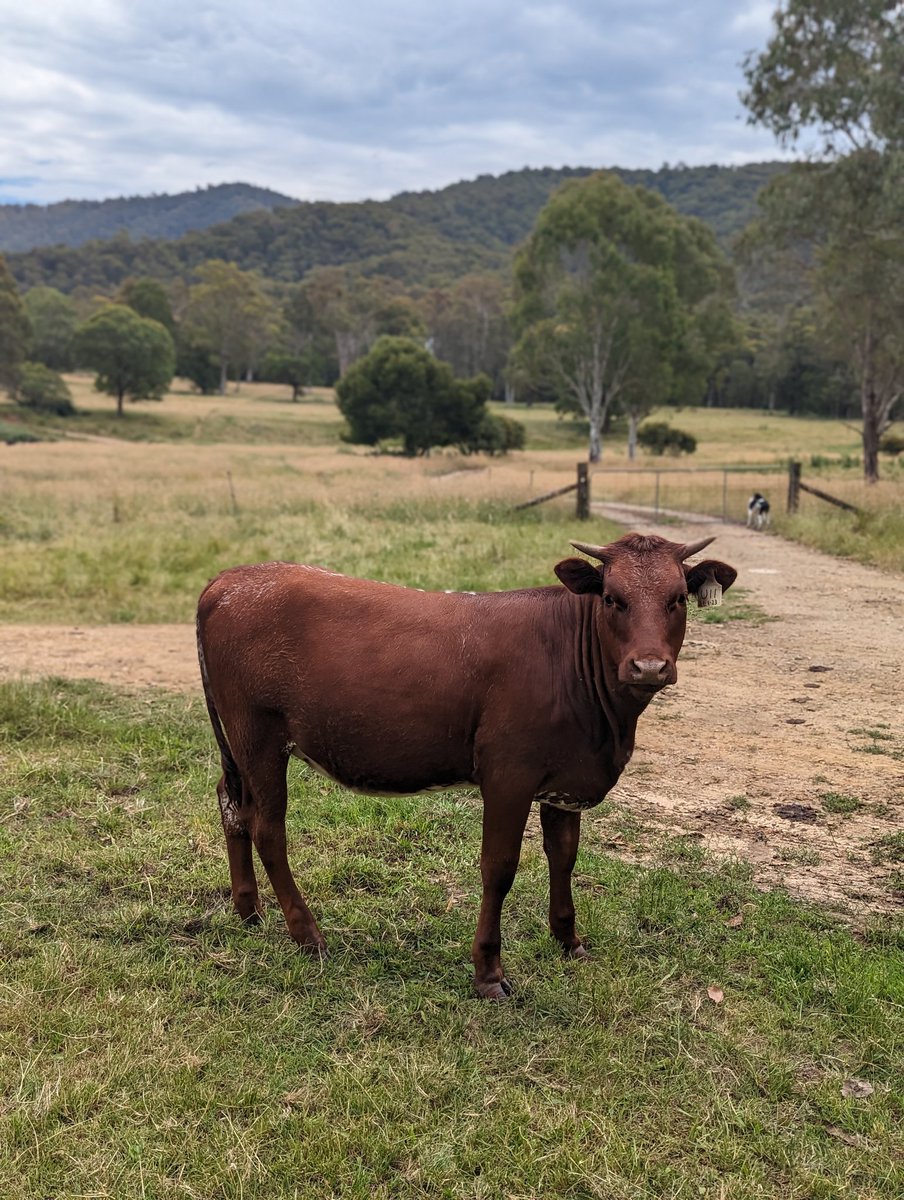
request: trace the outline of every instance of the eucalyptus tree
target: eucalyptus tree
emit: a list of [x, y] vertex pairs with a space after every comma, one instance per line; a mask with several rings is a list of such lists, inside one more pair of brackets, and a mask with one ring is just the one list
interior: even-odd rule
[[771, 129], [783, 146], [804, 149], [808, 156], [765, 188], [757, 232], [760, 242], [784, 253], [796, 246], [805, 248], [804, 266], [811, 272], [828, 342], [850, 363], [859, 383], [865, 477], [870, 483], [879, 480], [879, 442], [904, 396], [904, 87], [904, 5], [883, 0], [790, 0], [773, 14], [773, 34], [762, 54], [749, 56], [744, 67], [749, 90], [743, 96], [751, 121]]
[[190, 342], [207, 346], [218, 365], [220, 380], [219, 391], [225, 394], [229, 370], [239, 371], [262, 355], [276, 320], [275, 306], [263, 292], [257, 275], [222, 260], [210, 260], [197, 268], [198, 283], [190, 288], [183, 325], [184, 333]]
[[660, 196], [641, 187], [629, 187], [613, 174], [602, 172], [566, 183], [545, 206], [515, 263], [515, 323], [521, 334], [512, 361], [534, 384], [566, 394], [589, 421], [589, 461], [599, 461], [605, 419], [615, 404], [626, 408], [635, 438], [638, 421], [651, 407], [668, 399], [676, 387], [702, 390], [716, 352], [709, 330], [717, 327], [713, 312], [728, 305], [732, 272], [708, 229], [699, 221], [679, 215]]
[[71, 341], [78, 323], [78, 311], [74, 300], [53, 287], [40, 286], [29, 289], [22, 298], [32, 326], [31, 359], [55, 371], [69, 370], [72, 365]]

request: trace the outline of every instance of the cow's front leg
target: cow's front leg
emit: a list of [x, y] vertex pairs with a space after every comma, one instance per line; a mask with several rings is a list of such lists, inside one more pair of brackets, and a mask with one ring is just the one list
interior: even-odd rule
[[580, 836], [580, 812], [563, 810], [547, 804], [541, 804], [540, 811], [544, 850], [548, 861], [550, 886], [549, 921], [551, 932], [566, 953], [575, 958], [587, 958], [587, 952], [576, 932], [574, 907], [571, 885], [572, 874], [576, 860]]
[[512, 987], [504, 975], [501, 963], [501, 913], [504, 900], [512, 885], [519, 861], [522, 839], [533, 795], [532, 788], [514, 792], [503, 787], [493, 787], [485, 784], [482, 788], [484, 800], [482, 847], [481, 852], [482, 902], [472, 950], [475, 989], [482, 998], [501, 1001], [511, 995]]

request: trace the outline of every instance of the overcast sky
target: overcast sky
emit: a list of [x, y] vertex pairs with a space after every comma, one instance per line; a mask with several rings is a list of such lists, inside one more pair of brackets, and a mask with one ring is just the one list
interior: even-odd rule
[[734, 164], [782, 156], [770, 133], [748, 127], [739, 98], [744, 53], [765, 47], [774, 0], [413, 0], [152, 0], [0, 0], [0, 202], [34, 202], [180, 191], [207, 184], [244, 180], [308, 200], [378, 198], [528, 166], [660, 167], [663, 163]]

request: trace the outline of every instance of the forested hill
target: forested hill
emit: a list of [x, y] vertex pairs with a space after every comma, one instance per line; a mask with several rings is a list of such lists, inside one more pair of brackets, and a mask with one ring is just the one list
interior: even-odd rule
[[132, 196], [99, 201], [69, 200], [49, 205], [0, 205], [0, 252], [26, 251], [39, 246], [58, 245], [79, 246], [89, 241], [108, 238], [125, 231], [135, 238], [177, 238], [188, 232], [228, 221], [242, 213], [286, 207], [299, 202], [276, 192], [242, 183], [234, 183], [207, 187], [172, 195]]
[[[258, 210], [172, 240], [135, 239], [123, 234], [77, 247], [51, 246], [6, 256], [21, 288], [48, 284], [68, 293], [80, 287], [110, 294], [128, 276], [150, 275], [165, 280], [188, 276], [199, 263], [212, 258], [224, 258], [275, 280], [289, 282], [301, 279], [312, 267], [350, 264], [366, 273], [395, 277], [409, 285], [443, 283], [471, 271], [501, 269], [509, 263], [513, 246], [525, 237], [552, 191], [566, 179], [590, 174], [591, 168], [530, 169], [459, 183], [435, 192], [403, 193], [389, 200], [354, 203], [304, 202], [271, 211]], [[664, 168], [659, 171], [615, 170], [624, 180], [660, 191], [678, 210], [706, 221], [725, 245], [754, 216], [756, 192], [785, 164], [763, 163], [734, 167]]]

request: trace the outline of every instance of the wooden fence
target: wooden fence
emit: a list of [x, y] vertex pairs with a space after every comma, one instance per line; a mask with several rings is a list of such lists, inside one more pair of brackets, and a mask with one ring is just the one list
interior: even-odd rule
[[[632, 469], [622, 472], [631, 475], [653, 475], [653, 514], [656, 518], [660, 512], [660, 484], [662, 475], [721, 474], [721, 520], [730, 521], [728, 499], [728, 478], [746, 473], [762, 474], [779, 472], [783, 469], [780, 464], [763, 465], [741, 465], [719, 468], [656, 468]], [[579, 461], [576, 465], [576, 477], [575, 481], [544, 493], [514, 506], [514, 511], [526, 509], [572, 492], [576, 494], [575, 516], [580, 521], [590, 517], [591, 475], [588, 463]], [[857, 507], [802, 481], [802, 463], [793, 461], [788, 464], [787, 512], [792, 513], [798, 511], [800, 491], [804, 491], [843, 510], [855, 513], [860, 511]], [[603, 480], [604, 476], [622, 473], [619, 468], [599, 468], [595, 473]], [[709, 515], [720, 515], [714, 511]]]
[[801, 477], [802, 468], [801, 463], [792, 461], [789, 465], [787, 508], [789, 514], [797, 511], [799, 506], [799, 492], [804, 491], [822, 500], [832, 504], [844, 510], [856, 513], [860, 511], [857, 507], [810, 485], [803, 483]]

